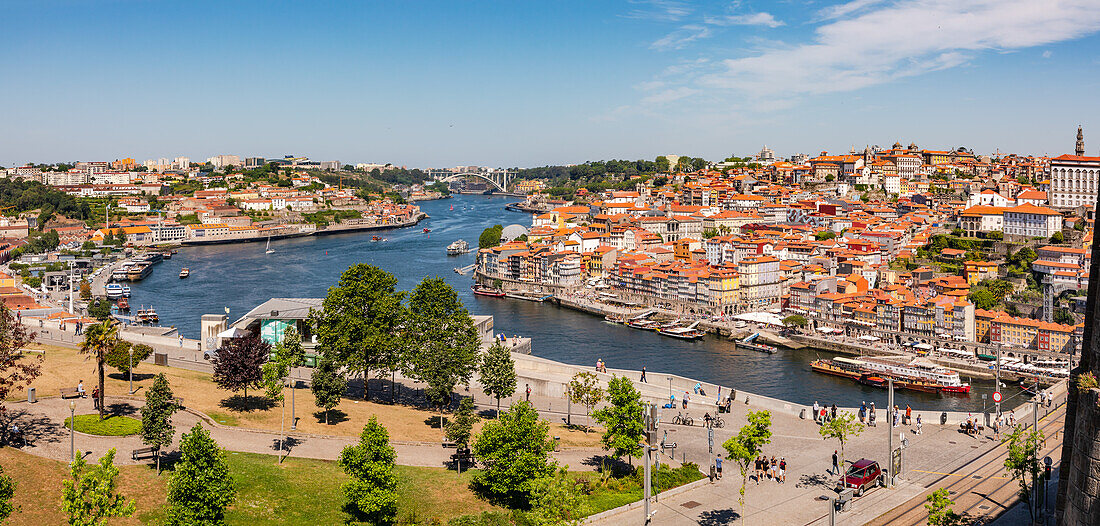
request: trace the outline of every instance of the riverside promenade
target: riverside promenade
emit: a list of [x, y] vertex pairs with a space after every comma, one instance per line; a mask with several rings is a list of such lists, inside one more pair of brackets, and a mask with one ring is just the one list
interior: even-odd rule
[[[755, 523], [829, 524], [828, 502], [819, 498], [832, 496], [837, 476], [829, 472], [832, 454], [839, 444], [821, 438], [806, 406], [735, 390], [731, 413], [721, 414], [726, 426], [713, 430], [713, 443], [708, 442], [708, 430], [701, 425], [704, 412], [714, 414], [715, 402], [731, 393], [730, 389], [665, 372], [647, 371], [647, 382], [640, 382], [640, 370], [610, 368], [596, 374], [604, 388], [612, 375], [630, 378], [646, 402], [664, 405], [672, 392], [676, 396], [677, 408], [659, 410], [658, 438], [667, 446], [658, 451], [662, 462], [695, 462], [706, 472], [717, 454], [725, 453], [721, 445], [746, 423], [745, 413], [764, 409], [771, 411], [773, 439], [763, 452], [787, 460], [787, 483], [751, 480], [746, 492], [746, 515]], [[979, 414], [946, 412], [947, 424], [940, 425], [940, 411], [913, 410], [923, 418], [923, 434], [915, 435], [912, 425], [890, 429], [885, 414], [887, 393], [881, 390], [866, 400], [879, 406], [879, 426], [869, 427], [847, 444], [845, 458], [850, 461], [865, 457], [886, 464], [888, 435], [892, 433], [895, 448], [903, 431], [908, 439], [898, 485], [891, 489], [877, 489], [854, 502], [850, 510], [838, 515], [839, 524], [864, 524], [904, 503], [912, 502], [947, 479], [962, 478], [968, 467], [998, 446], [988, 429], [977, 438], [960, 433], [958, 423]], [[696, 484], [658, 502], [654, 524], [728, 524], [741, 517], [736, 497], [740, 484], [737, 466], [724, 461], [725, 478], [713, 483]], [[501, 402], [504, 406], [525, 396], [526, 387], [531, 387], [531, 401], [547, 421], [587, 423], [583, 408], [571, 407], [565, 396], [565, 386], [577, 372], [595, 372], [594, 366], [576, 366], [516, 352], [517, 394]], [[276, 454], [280, 433], [221, 426], [193, 413], [178, 414], [177, 425], [183, 429], [202, 419], [222, 445], [229, 450]], [[27, 418], [45, 417], [54, 435], [40, 445], [33, 439], [31, 452], [63, 460], [68, 456], [67, 431], [61, 425], [67, 412], [67, 402], [46, 399], [38, 404], [15, 403], [12, 409], [27, 409]], [[174, 334], [144, 329], [125, 333], [126, 338], [149, 343], [159, 352], [168, 353], [170, 366], [209, 371], [209, 366], [196, 351], [198, 341], [184, 339], [182, 348]], [[289, 456], [333, 459], [353, 438], [291, 433]], [[450, 452], [437, 443], [396, 443], [399, 464], [441, 466]], [[592, 469], [593, 459], [604, 453], [597, 448], [559, 451], [554, 457], [574, 469]], [[592, 524], [641, 523], [641, 508], [628, 506], [589, 518]], [[135, 438], [109, 439], [77, 435], [77, 450], [101, 454], [110, 443], [124, 451]], [[78, 335], [56, 329], [39, 332], [41, 343], [74, 346], [81, 340]], [[495, 402], [483, 395], [476, 381], [458, 394], [472, 397], [481, 410], [495, 407]], [[1030, 408], [1026, 406], [1012, 408], [1018, 422], [1030, 422]], [[682, 413], [695, 419], [695, 426], [673, 425], [672, 418]], [[1051, 389], [1056, 405], [1064, 398], [1064, 383]], [[296, 370], [293, 375], [307, 382], [309, 370]], [[686, 410], [679, 406], [686, 390], [691, 399]], [[141, 401], [118, 401], [138, 406]], [[856, 411], [851, 406], [840, 411]]]

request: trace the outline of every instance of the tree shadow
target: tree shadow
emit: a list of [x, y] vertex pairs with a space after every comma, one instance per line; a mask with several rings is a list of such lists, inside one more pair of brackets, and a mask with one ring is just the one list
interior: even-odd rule
[[[328, 421], [329, 425], [335, 425], [346, 421], [349, 419], [347, 413], [338, 409], [334, 409], [329, 411], [328, 412]], [[317, 423], [325, 423], [325, 415], [326, 411], [321, 410], [313, 412], [313, 416], [317, 419]]]
[[740, 514], [732, 509], [728, 508], [726, 509], [705, 511], [699, 514], [698, 524], [705, 526], [720, 526], [733, 524], [740, 518]]
[[480, 418], [488, 420], [494, 419], [498, 416], [494, 405], [494, 407], [490, 409], [481, 409], [476, 413]]
[[260, 396], [252, 396], [234, 395], [222, 400], [219, 404], [220, 406], [236, 412], [266, 411], [271, 409], [276, 405], [275, 401], [269, 398]]
[[114, 402], [106, 405], [105, 412], [110, 414], [108, 416], [131, 416], [138, 413], [138, 408], [128, 402]]
[[[434, 415], [424, 420], [425, 425], [434, 428], [440, 428], [440, 423], [441, 417], [438, 415]], [[448, 420], [446, 417], [442, 417], [443, 424], [444, 428], [448, 422]]]
[[803, 474], [795, 485], [796, 488], [819, 487], [830, 489], [833, 487], [832, 481], [832, 477], [824, 474], [816, 473], [811, 474]]
[[596, 468], [596, 471], [602, 473], [608, 473], [614, 476], [620, 476], [632, 474], [635, 470], [628, 462], [609, 455], [594, 455], [582, 460], [580, 464]]
[[289, 454], [296, 446], [301, 445], [303, 441], [295, 437], [291, 437], [277, 437], [272, 440], [271, 449], [282, 453]]
[[32, 446], [39, 442], [55, 443], [61, 441], [67, 434], [66, 428], [53, 421], [47, 416], [33, 414], [21, 409], [17, 410], [8, 409], [4, 414], [2, 431], [4, 438], [8, 439], [8, 434], [12, 424], [17, 425], [27, 446]]
[[[109, 373], [106, 375], [111, 379], [128, 382], [130, 378], [129, 373], [117, 372]], [[133, 381], [138, 382], [148, 380], [154, 378], [156, 375], [152, 373], [139, 373], [135, 371], [133, 375]]]

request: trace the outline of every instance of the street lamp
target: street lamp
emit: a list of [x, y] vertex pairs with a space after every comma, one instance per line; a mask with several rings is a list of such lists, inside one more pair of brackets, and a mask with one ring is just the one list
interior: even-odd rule
[[69, 405], [70, 405], [70, 411], [71, 415], [70, 420], [70, 465], [75, 461], [75, 437], [74, 433], [75, 419], [75, 401], [71, 401]]
[[672, 389], [672, 385], [673, 377], [671, 376], [668, 377], [669, 383], [669, 391], [670, 397], [669, 395], [670, 402], [671, 404], [673, 393]]

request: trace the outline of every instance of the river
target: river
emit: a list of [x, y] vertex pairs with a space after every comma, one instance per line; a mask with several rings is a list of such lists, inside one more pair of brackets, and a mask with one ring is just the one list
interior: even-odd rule
[[[460, 196], [450, 199], [419, 203], [429, 217], [420, 226], [389, 231], [342, 234], [272, 241], [273, 254], [265, 254], [264, 242], [183, 248], [171, 259], [157, 265], [149, 278], [131, 285], [130, 304], [155, 306], [163, 325], [177, 326], [186, 337], [198, 337], [201, 314], [221, 314], [227, 306], [232, 320], [272, 297], [322, 297], [348, 266], [358, 263], [374, 264], [397, 276], [403, 289], [410, 290], [425, 276], [440, 276], [453, 286], [471, 313], [494, 315], [496, 332], [532, 337], [534, 355], [573, 364], [592, 365], [601, 358], [611, 367], [639, 369], [646, 365], [651, 383], [661, 381], [658, 371], [672, 373], [798, 403], [852, 405], [874, 400], [879, 408], [886, 406], [886, 392], [847, 380], [810, 372], [808, 362], [830, 354], [819, 351], [783, 349], [774, 355], [736, 349], [732, 343], [711, 335], [698, 342], [682, 341], [605, 322], [602, 318], [558, 307], [519, 300], [474, 296], [470, 289], [472, 278], [454, 273], [453, 268], [473, 263], [474, 253], [453, 257], [445, 255], [445, 246], [457, 239], [465, 239], [474, 247], [483, 228], [497, 223], [530, 225], [530, 214], [505, 211], [506, 197]], [[993, 382], [975, 381], [970, 397], [897, 391], [894, 398], [903, 409], [908, 402], [915, 408], [979, 412], [983, 408], [982, 394], [991, 395]], [[1015, 387], [1005, 390], [1007, 406], [1014, 406], [1024, 400]], [[191, 268], [189, 279], [177, 278], [182, 267]], [[386, 240], [370, 241], [375, 234]]]

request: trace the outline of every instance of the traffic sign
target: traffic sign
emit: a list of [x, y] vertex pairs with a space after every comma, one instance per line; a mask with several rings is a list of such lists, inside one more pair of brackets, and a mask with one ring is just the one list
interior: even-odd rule
[[996, 390], [993, 394], [993, 401], [996, 403], [1000, 403], [1002, 400], [1002, 396], [1000, 392]]

